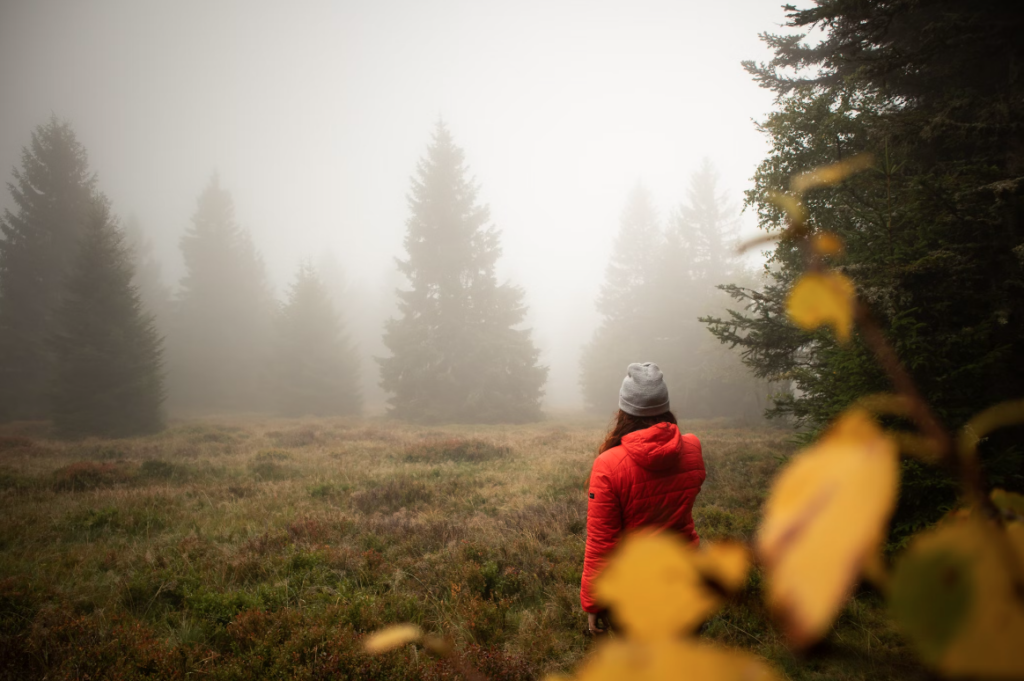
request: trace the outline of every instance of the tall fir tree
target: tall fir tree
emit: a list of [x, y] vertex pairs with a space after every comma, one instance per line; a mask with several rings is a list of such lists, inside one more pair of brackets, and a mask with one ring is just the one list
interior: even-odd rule
[[29, 146], [22, 151], [22, 168], [14, 170], [14, 181], [8, 184], [16, 210], [6, 212], [0, 224], [0, 389], [0, 420], [48, 418], [49, 414], [48, 386], [52, 383], [54, 357], [48, 340], [54, 332], [53, 319], [61, 301], [63, 286], [78, 248], [90, 207], [96, 194], [94, 173], [90, 171], [86, 152], [68, 123], [53, 117], [33, 131]]
[[663, 237], [650, 193], [640, 184], [631, 191], [620, 217], [620, 224], [597, 305], [603, 320], [590, 342], [583, 349], [580, 366], [580, 384], [587, 408], [598, 413], [614, 412], [617, 408], [617, 394], [629, 363], [647, 361], [663, 361], [655, 354], [656, 344], [654, 340], [663, 312], [659, 310], [655, 298]]
[[109, 437], [128, 436], [159, 431], [163, 425], [161, 406], [164, 399], [162, 368], [162, 342], [156, 331], [152, 316], [144, 311], [137, 287], [132, 284], [134, 273], [132, 253], [111, 214], [107, 200], [98, 197], [94, 203], [55, 318], [55, 332], [52, 342], [55, 354], [55, 378], [51, 388], [53, 422], [57, 431], [68, 436], [95, 435]]
[[581, 384], [588, 409], [603, 414], [617, 409], [617, 392], [629, 362], [654, 361], [663, 368], [676, 414], [687, 417], [758, 417], [761, 408], [758, 396], [765, 390], [735, 356], [722, 349], [698, 318], [703, 314], [723, 309], [726, 298], [714, 286], [735, 276], [740, 269], [734, 250], [736, 219], [725, 194], [718, 189], [717, 172], [707, 159], [691, 177], [684, 201], [662, 232], [649, 193], [640, 186], [633, 190], [621, 216], [619, 229], [598, 304], [603, 320], [581, 357]]
[[361, 408], [358, 358], [346, 334], [329, 292], [318, 274], [310, 264], [302, 264], [299, 269], [289, 291], [288, 299], [279, 316], [274, 376], [274, 394], [277, 410], [284, 415], [295, 416], [309, 415], [326, 416], [357, 414]]
[[271, 356], [272, 329], [275, 306], [263, 264], [247, 232], [235, 220], [233, 199], [215, 175], [201, 195], [190, 228], [180, 240], [187, 273], [183, 277], [170, 332], [171, 382], [171, 400], [173, 408], [185, 411], [253, 411], [269, 407], [267, 366]]
[[760, 418], [767, 385], [756, 379], [734, 354], [723, 348], [699, 320], [701, 316], [724, 311], [729, 298], [715, 287], [726, 282], [752, 278], [743, 268], [736, 252], [738, 228], [737, 213], [725, 192], [720, 189], [718, 173], [711, 161], [705, 158], [689, 179], [684, 200], [670, 218], [657, 277], [659, 306], [662, 311], [662, 322], [656, 334], [658, 353], [665, 361], [664, 368], [676, 412], [687, 417], [735, 417]]
[[[818, 0], [808, 9], [787, 8], [789, 25], [800, 34], [763, 36], [776, 55], [766, 64], [746, 63], [748, 71], [777, 97], [777, 108], [760, 127], [771, 140], [771, 152], [757, 170], [748, 198], [766, 232], [782, 230], [785, 218], [770, 199], [770, 192], [786, 187], [792, 175], [865, 152], [874, 154], [875, 167], [836, 186], [816, 189], [804, 197], [811, 229], [838, 233], [846, 242], [843, 258], [834, 264], [854, 281], [899, 357], [942, 421], [955, 430], [986, 405], [1020, 396], [1024, 378], [1024, 294], [1024, 151], [1024, 82], [1018, 65], [1024, 60], [1024, 15], [1014, 3], [894, 0]], [[773, 412], [818, 429], [864, 394], [893, 389], [862, 341], [838, 344], [829, 333], [804, 334], [787, 322], [784, 309], [785, 293], [804, 268], [802, 255], [792, 242], [782, 240], [771, 253], [768, 285], [760, 291], [733, 285], [726, 290], [746, 309], [707, 321], [721, 340], [739, 348], [745, 361], [762, 376], [788, 376], [798, 390], [774, 403]], [[904, 459], [900, 504], [893, 523], [898, 537], [937, 517], [956, 499], [956, 484], [941, 472]], [[1002, 430], [985, 439], [982, 448], [991, 481], [1007, 488], [1024, 489], [1019, 431]], [[816, 29], [816, 41], [805, 42], [802, 36]]]
[[404, 242], [407, 258], [398, 260], [398, 267], [410, 284], [409, 290], [398, 290], [400, 316], [387, 322], [384, 341], [392, 356], [380, 359], [382, 386], [389, 393], [390, 415], [409, 420], [441, 422], [522, 422], [538, 419], [547, 369], [537, 364], [539, 355], [528, 330], [520, 327], [526, 313], [522, 290], [508, 283], [498, 284], [494, 267], [500, 254], [499, 233], [489, 222], [488, 208], [477, 204], [477, 189], [467, 177], [463, 151], [455, 145], [445, 124], [438, 123], [426, 155], [420, 162], [409, 199], [411, 213]]

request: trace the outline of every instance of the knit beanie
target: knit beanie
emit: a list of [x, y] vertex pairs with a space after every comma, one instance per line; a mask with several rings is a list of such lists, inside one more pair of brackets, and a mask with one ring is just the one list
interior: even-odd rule
[[620, 388], [619, 401], [619, 408], [626, 413], [636, 416], [654, 416], [670, 410], [668, 390], [663, 378], [662, 370], [655, 364], [650, 362], [630, 364], [627, 369], [627, 375]]

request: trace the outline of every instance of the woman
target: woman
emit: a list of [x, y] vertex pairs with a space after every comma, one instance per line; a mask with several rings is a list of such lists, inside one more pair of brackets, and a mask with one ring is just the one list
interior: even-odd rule
[[660, 368], [654, 363], [629, 364], [619, 395], [619, 412], [595, 462], [590, 476], [585, 560], [581, 588], [581, 605], [588, 615], [589, 630], [594, 633], [604, 633], [608, 626], [607, 614], [593, 596], [593, 582], [603, 568], [607, 558], [624, 534], [640, 527], [651, 527], [675, 532], [696, 547], [699, 543], [692, 516], [692, 506], [705, 478], [705, 469], [699, 439], [691, 434], [681, 435], [670, 408], [668, 392]]

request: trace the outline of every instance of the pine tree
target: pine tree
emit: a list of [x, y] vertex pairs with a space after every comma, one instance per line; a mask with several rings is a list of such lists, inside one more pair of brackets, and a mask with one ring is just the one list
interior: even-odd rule
[[678, 237], [685, 252], [685, 267], [693, 281], [700, 282], [701, 286], [708, 284], [715, 285], [728, 281], [737, 268], [736, 245], [738, 227], [735, 209], [731, 206], [726, 194], [719, 189], [719, 176], [710, 159], [704, 157], [698, 170], [691, 175], [685, 201], [680, 207], [670, 228]]
[[631, 192], [621, 215], [619, 227], [597, 306], [603, 318], [590, 343], [584, 348], [581, 358], [580, 386], [588, 409], [602, 413], [616, 411], [618, 391], [628, 365], [633, 362], [662, 361], [657, 352], [656, 334], [664, 313], [655, 302], [663, 241], [655, 209], [648, 191], [638, 184]]
[[409, 200], [411, 212], [404, 242], [407, 258], [398, 260], [399, 269], [410, 283], [410, 290], [398, 290], [400, 316], [388, 321], [384, 341], [392, 356], [380, 359], [382, 386], [389, 394], [390, 414], [399, 418], [422, 421], [493, 422], [519, 422], [537, 419], [547, 369], [537, 365], [539, 353], [532, 343], [529, 330], [519, 328], [526, 314], [521, 288], [496, 282], [495, 265], [500, 253], [499, 232], [488, 225], [489, 211], [476, 203], [477, 188], [467, 179], [463, 152], [454, 143], [448, 129], [439, 122], [425, 157], [420, 161]]
[[54, 332], [53, 318], [60, 303], [64, 282], [78, 248], [90, 206], [95, 196], [95, 176], [89, 169], [86, 151], [78, 141], [70, 125], [53, 117], [35, 129], [28, 147], [23, 150], [21, 169], [14, 169], [14, 181], [8, 185], [15, 205], [15, 212], [7, 211], [0, 223], [0, 394], [0, 420], [46, 418], [49, 414], [49, 398], [47, 390], [53, 379], [53, 354], [48, 340]]
[[728, 299], [716, 286], [740, 277], [749, 278], [740, 266], [735, 247], [737, 232], [736, 212], [719, 186], [718, 174], [710, 160], [705, 159], [690, 177], [684, 201], [673, 214], [666, 231], [666, 242], [657, 276], [658, 299], [663, 321], [657, 333], [658, 354], [664, 358], [664, 369], [676, 415], [691, 417], [759, 417], [762, 407], [758, 398], [768, 387], [756, 380], [735, 355], [722, 348], [698, 318], [725, 310]]
[[330, 294], [315, 270], [309, 264], [302, 264], [289, 291], [288, 300], [279, 317], [275, 367], [275, 400], [280, 413], [291, 416], [314, 415], [318, 416], [356, 414], [361, 408], [358, 367], [355, 352], [343, 330], [341, 320], [332, 303]]
[[163, 427], [161, 407], [164, 397], [161, 363], [162, 345], [151, 316], [143, 310], [138, 290], [133, 284], [132, 254], [110, 213], [108, 202], [100, 197], [95, 201], [55, 319], [56, 332], [52, 344], [55, 351], [55, 380], [52, 386], [52, 412], [54, 424], [59, 433], [72, 436], [91, 435], [116, 437], [155, 432]]
[[215, 175], [200, 197], [191, 227], [182, 238], [181, 245], [186, 267], [171, 329], [171, 397], [174, 407], [189, 410], [257, 410], [268, 407], [266, 366], [271, 354], [274, 303], [263, 265], [248, 233], [235, 222], [233, 201], [228, 191], [222, 187]]
[[685, 201], [672, 216], [664, 233], [660, 230], [650, 196], [641, 186], [634, 189], [623, 212], [598, 307], [604, 318], [581, 357], [581, 384], [588, 408], [601, 414], [616, 410], [618, 389], [629, 363], [637, 361], [656, 361], [665, 373], [674, 412], [683, 417], [757, 417], [762, 408], [758, 398], [768, 387], [756, 381], [736, 357], [722, 348], [699, 320], [699, 316], [722, 311], [727, 298], [714, 286], [742, 273], [735, 254], [736, 219], [724, 193], [718, 189], [717, 172], [707, 159], [691, 177]]
[[[1018, 66], [1024, 59], [1024, 15], [1014, 3], [894, 0], [820, 0], [806, 10], [788, 7], [788, 25], [801, 34], [814, 33], [821, 39], [807, 43], [798, 35], [764, 35], [775, 54], [769, 64], [746, 63], [747, 70], [777, 97], [778, 107], [760, 127], [771, 140], [771, 152], [759, 167], [747, 197], [765, 231], [775, 233], [784, 227], [783, 215], [770, 199], [770, 191], [785, 189], [792, 175], [865, 152], [873, 154], [875, 167], [835, 186], [816, 189], [803, 197], [811, 229], [838, 233], [845, 241], [844, 257], [835, 263], [856, 285], [901, 361], [942, 421], [955, 430], [985, 406], [1020, 396], [1024, 378], [1024, 241], [1019, 227], [1024, 219], [1021, 172], [1024, 167], [1024, 83]], [[804, 268], [803, 255], [791, 241], [780, 241], [770, 255], [767, 284], [761, 291], [735, 285], [726, 288], [745, 309], [707, 320], [719, 339], [740, 349], [744, 361], [762, 376], [791, 378], [798, 391], [775, 402], [772, 413], [820, 428], [862, 395], [893, 389], [859, 337], [842, 346], [828, 333], [803, 334], [786, 320], [785, 294]], [[899, 507], [894, 520], [897, 536], [938, 517], [957, 497], [956, 484], [942, 472], [904, 460]], [[993, 484], [1021, 489], [1020, 431], [1002, 430], [985, 439], [986, 467]]]

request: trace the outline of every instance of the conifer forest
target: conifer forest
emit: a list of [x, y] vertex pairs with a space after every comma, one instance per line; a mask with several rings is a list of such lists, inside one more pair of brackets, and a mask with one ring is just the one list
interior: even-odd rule
[[991, 0], [730, 0], [353, 2], [346, 0], [171, 2], [10, 0], [0, 10], [0, 451], [0, 681], [193, 679], [658, 681], [1024, 679], [1024, 4]]

